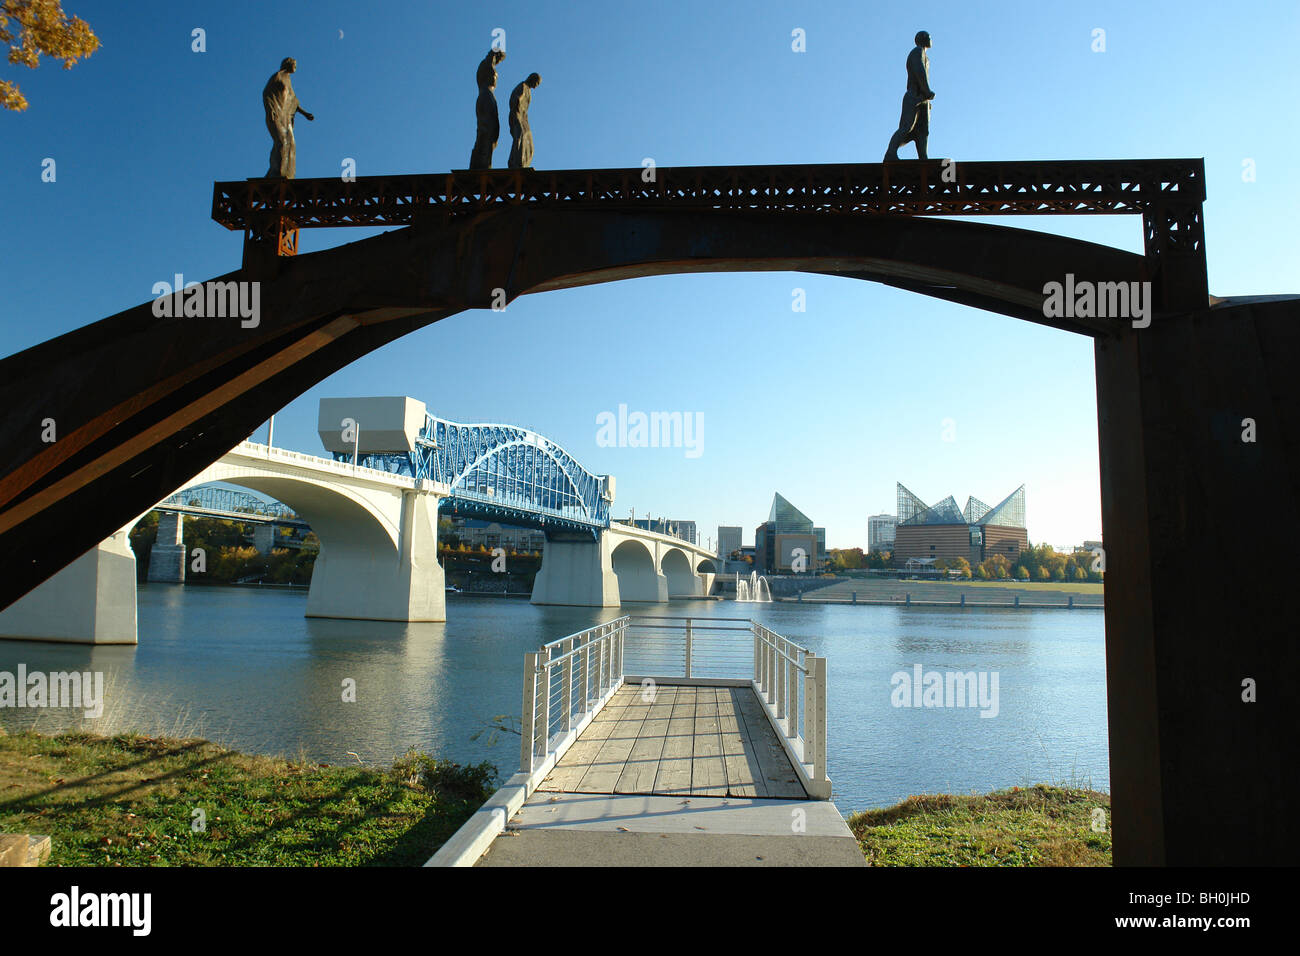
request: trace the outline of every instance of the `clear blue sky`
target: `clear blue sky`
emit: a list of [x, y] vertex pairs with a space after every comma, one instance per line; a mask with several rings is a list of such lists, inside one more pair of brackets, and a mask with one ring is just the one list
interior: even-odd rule
[[[65, 0], [101, 37], [103, 48], [68, 72], [47, 59], [36, 72], [0, 64], [0, 75], [20, 82], [32, 105], [26, 113], [1, 115], [0, 351], [8, 354], [148, 299], [157, 280], [201, 280], [238, 266], [241, 240], [210, 221], [211, 182], [264, 174], [269, 150], [259, 92], [284, 55], [297, 57], [296, 92], [317, 121], [298, 120], [299, 176], [335, 176], [350, 156], [359, 175], [463, 169], [474, 138], [475, 68], [500, 26], [508, 43], [498, 100], [531, 71], [543, 75], [532, 108], [537, 168], [630, 167], [651, 156], [659, 165], [878, 162], [897, 119], [906, 57], [918, 28], [931, 31], [932, 156], [977, 159], [1205, 157], [1210, 288], [1217, 295], [1298, 292], [1296, 155], [1300, 6], [1291, 0], [1235, 5], [1216, 2], [938, 3], [894, 14], [886, 4], [745, 2], [579, 3], [129, 2]], [[592, 470], [618, 476], [616, 511], [693, 518], [707, 536], [720, 524], [742, 524], [748, 543], [778, 490], [827, 529], [830, 546], [866, 546], [866, 516], [893, 509], [896, 479], [931, 503], [949, 494], [995, 502], [1025, 482], [1030, 538], [1064, 546], [1101, 533], [1092, 345], [1088, 339], [850, 279], [762, 273], [645, 279], [519, 298], [504, 313], [464, 312], [366, 357], [295, 400], [276, 417], [276, 443], [319, 453], [315, 406], [322, 395], [413, 394], [444, 418], [525, 423], [562, 443]], [[702, 413], [703, 455], [688, 460], [681, 449], [598, 448], [596, 416], [624, 404], [633, 410]], [[1056, 218], [1007, 222], [1141, 251], [1137, 218]], [[302, 252], [364, 237], [362, 230], [303, 232]], [[791, 312], [792, 288], [806, 289], [807, 312]], [[56, 159], [57, 182], [40, 181], [44, 158]], [[206, 30], [206, 53], [191, 52], [193, 28]], [[791, 51], [793, 29], [806, 31], [806, 53]], [[1106, 52], [1092, 52], [1094, 28], [1105, 29]], [[1242, 182], [1243, 159], [1255, 160], [1256, 182]], [[923, 356], [928, 373], [918, 381], [908, 360]], [[944, 419], [955, 423], [955, 441], [944, 441]], [[508, 132], [495, 157], [504, 166]]]

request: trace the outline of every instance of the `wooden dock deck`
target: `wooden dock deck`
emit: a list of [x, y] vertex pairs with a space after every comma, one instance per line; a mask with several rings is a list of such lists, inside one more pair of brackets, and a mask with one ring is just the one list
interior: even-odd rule
[[826, 660], [751, 619], [623, 616], [549, 643], [525, 657], [521, 720], [521, 768], [429, 859], [428, 866], [863, 866], [864, 855], [833, 802], [826, 767]]
[[809, 799], [751, 688], [722, 686], [625, 685], [618, 690], [536, 789], [548, 792]]

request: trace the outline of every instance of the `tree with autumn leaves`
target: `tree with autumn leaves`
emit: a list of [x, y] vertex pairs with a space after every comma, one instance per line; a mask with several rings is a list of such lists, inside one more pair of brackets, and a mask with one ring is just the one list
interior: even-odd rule
[[[63, 11], [60, 0], [0, 0], [0, 42], [9, 45], [8, 63], [36, 69], [42, 54], [63, 60], [64, 68], [69, 70], [78, 59], [90, 56], [101, 44], [86, 22], [75, 16], [70, 17]], [[17, 84], [9, 80], [0, 79], [0, 105], [9, 110], [22, 111], [29, 105]]]

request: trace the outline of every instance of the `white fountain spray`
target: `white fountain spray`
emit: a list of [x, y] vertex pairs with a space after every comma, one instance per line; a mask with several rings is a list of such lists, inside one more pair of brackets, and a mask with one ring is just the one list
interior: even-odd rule
[[738, 572], [736, 574], [736, 594], [735, 601], [743, 603], [772, 603], [772, 598], [769, 585], [766, 577], [758, 575], [757, 571], [751, 571], [749, 580], [742, 580]]

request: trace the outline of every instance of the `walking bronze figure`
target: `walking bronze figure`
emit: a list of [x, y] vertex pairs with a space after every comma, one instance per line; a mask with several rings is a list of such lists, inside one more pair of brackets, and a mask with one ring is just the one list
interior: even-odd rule
[[273, 140], [267, 177], [293, 179], [296, 172], [296, 147], [293, 127], [296, 114], [300, 113], [309, 121], [314, 120], [314, 116], [302, 108], [292, 87], [290, 77], [296, 70], [296, 61], [290, 56], [282, 61], [279, 71], [272, 75], [263, 91], [263, 98], [266, 124]]
[[883, 161], [890, 162], [899, 161], [898, 148], [908, 142], [915, 142], [919, 159], [928, 160], [927, 148], [930, 106], [935, 95], [928, 83], [928, 57], [925, 51], [932, 45], [928, 32], [922, 31], [915, 35], [916, 46], [909, 55], [906, 62], [907, 76], [907, 89], [903, 97], [899, 127], [891, 139]]
[[491, 169], [492, 157], [500, 136], [499, 112], [494, 93], [498, 77], [496, 67], [506, 57], [504, 51], [494, 49], [489, 51], [477, 68], [476, 79], [479, 91], [476, 107], [477, 132], [468, 169]]
[[532, 92], [540, 83], [541, 79], [538, 73], [532, 73], [514, 89], [511, 95], [509, 121], [513, 141], [508, 163], [509, 168], [532, 168], [533, 140], [528, 115]]

